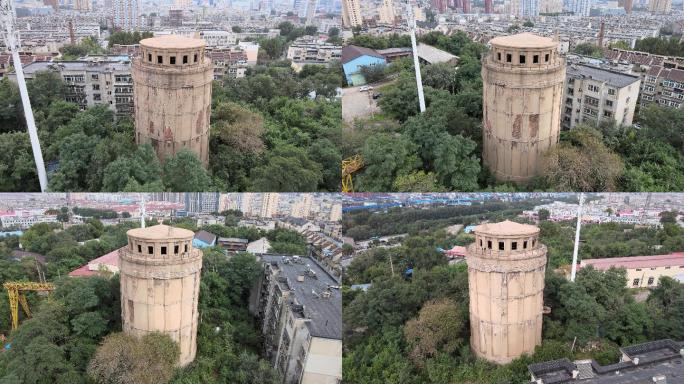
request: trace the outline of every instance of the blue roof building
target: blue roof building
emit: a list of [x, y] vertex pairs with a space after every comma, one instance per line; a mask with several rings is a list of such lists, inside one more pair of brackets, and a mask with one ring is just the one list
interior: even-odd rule
[[356, 86], [366, 84], [365, 78], [361, 75], [360, 70], [362, 66], [385, 65], [387, 64], [386, 58], [373, 49], [351, 45], [346, 45], [342, 50], [341, 60], [346, 79], [348, 84]]
[[201, 249], [204, 248], [211, 247], [216, 245], [217, 236], [204, 230], [199, 230], [195, 235], [193, 239], [193, 247]]

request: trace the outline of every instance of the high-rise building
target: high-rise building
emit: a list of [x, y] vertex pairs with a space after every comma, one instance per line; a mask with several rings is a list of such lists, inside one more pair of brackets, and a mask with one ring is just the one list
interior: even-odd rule
[[446, 12], [448, 3], [447, 0], [432, 0], [432, 5], [435, 10], [439, 13], [444, 13]]
[[169, 23], [170, 25], [175, 27], [179, 27], [183, 25], [183, 9], [173, 9], [169, 10]]
[[470, 14], [471, 12], [471, 0], [462, 0], [463, 13], [466, 14]]
[[292, 204], [291, 209], [291, 216], [297, 218], [307, 218], [311, 215], [313, 202], [312, 194], [302, 194], [300, 200]]
[[162, 225], [156, 225], [151, 227], [131, 229], [127, 232], [128, 244], [120, 250], [120, 278], [122, 321], [124, 332], [140, 337], [152, 332], [165, 333], [180, 345], [180, 366], [185, 366], [194, 360], [196, 352], [196, 340], [198, 320], [198, 304], [200, 285], [200, 275], [202, 264], [202, 252], [192, 246], [194, 233], [189, 230]]
[[395, 15], [394, 5], [392, 0], [383, 0], [382, 4], [378, 10], [380, 23], [385, 24], [391, 25], [395, 23], [396, 13]]
[[330, 213], [330, 217], [329, 221], [334, 222], [340, 222], [342, 219], [342, 205], [338, 203], [336, 203], [332, 205]]
[[490, 41], [491, 49], [483, 61], [482, 69], [483, 89], [483, 162], [498, 180], [526, 183], [538, 174], [541, 155], [558, 143], [560, 132], [561, 108], [566, 68], [564, 59], [557, 51], [558, 41], [528, 33], [521, 33], [516, 35], [496, 37]]
[[672, 0], [649, 0], [648, 7], [649, 11], [653, 14], [667, 14], [671, 13]]
[[506, 3], [507, 8], [506, 9], [508, 14], [516, 16], [521, 16], [521, 1], [523, 0], [508, 0]]
[[572, 0], [572, 10], [575, 16], [583, 16], [585, 17], [590, 15], [590, 12], [592, 4], [591, 0]]
[[485, 0], [484, 3], [485, 14], [489, 14], [493, 13], [492, 0]]
[[308, 0], [306, 3], [306, 25], [313, 25], [316, 12], [318, 4], [318, 0]]
[[539, 0], [521, 0], [521, 15], [524, 17], [532, 17], [539, 16], [539, 12], [540, 8]]
[[198, 213], [211, 213], [219, 211], [220, 193], [216, 192], [192, 192], [190, 193], [185, 193], [185, 209], [187, 212]]
[[74, 0], [73, 4], [73, 8], [74, 10], [83, 11], [90, 11], [93, 9], [92, 0]]
[[135, 91], [134, 95], [136, 138], [137, 145], [150, 143], [162, 162], [185, 148], [195, 153], [204, 166], [208, 167], [209, 145], [209, 123], [211, 111], [211, 97], [213, 74], [213, 67], [210, 59], [205, 54], [205, 41], [173, 35], [144, 39], [140, 41], [140, 55], [133, 59], [132, 72]]
[[539, 6], [539, 14], [555, 14], [563, 12], [563, 0], [539, 0], [540, 5]]
[[192, 3], [191, 0], [174, 0], [174, 6], [178, 9], [186, 9], [190, 7]]
[[260, 212], [259, 216], [263, 218], [272, 218], [278, 214], [279, 200], [279, 193], [264, 193], [262, 196], [262, 200]]
[[140, 5], [138, 0], [113, 0], [112, 5], [112, 18], [113, 26], [124, 31], [135, 31], [139, 30], [141, 21], [140, 18]]
[[544, 282], [547, 250], [545, 246], [539, 243], [539, 227], [508, 221], [497, 223], [491, 223], [478, 226], [474, 229], [475, 242], [467, 247], [467, 260], [470, 305], [471, 347], [476, 356], [498, 364], [505, 364], [524, 354], [533, 354], [536, 346], [541, 344], [542, 335]]
[[361, 15], [359, 0], [342, 0], [342, 10], [343, 26], [349, 28], [356, 27], [360, 27], [364, 24]]

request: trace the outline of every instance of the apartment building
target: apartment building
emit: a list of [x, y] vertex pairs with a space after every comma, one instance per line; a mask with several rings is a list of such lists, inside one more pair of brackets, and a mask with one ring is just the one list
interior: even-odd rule
[[590, 265], [599, 270], [607, 270], [613, 267], [626, 269], [627, 275], [627, 288], [634, 288], [654, 287], [658, 285], [660, 278], [666, 276], [684, 283], [684, 251], [663, 255], [641, 256], [621, 257], [597, 259], [586, 259], [582, 260], [579, 266], [582, 268]]
[[289, 46], [287, 53], [287, 58], [291, 60], [295, 68], [300, 68], [307, 64], [329, 65], [332, 61], [341, 59], [342, 50], [342, 46], [327, 43], [309, 38], [304, 37], [296, 40]]
[[245, 77], [248, 66], [249, 68], [247, 53], [241, 50], [233, 48], [217, 48], [207, 51], [208, 56], [210, 57], [214, 68], [214, 80], [222, 81], [227, 78], [235, 79]]
[[684, 70], [673, 68], [666, 68], [659, 66], [652, 66], [646, 73], [643, 84], [640, 102], [642, 106], [646, 106], [652, 103], [656, 103], [663, 107], [680, 108], [684, 105]]
[[306, 257], [275, 255], [261, 255], [264, 266], [264, 274], [260, 283], [252, 293], [250, 304], [250, 309], [260, 318], [266, 355], [282, 376], [284, 384], [341, 384], [342, 374], [342, 325], [341, 321], [342, 309], [340, 282], [314, 259]]
[[[48, 62], [44, 61], [30, 63], [23, 68], [26, 79], [32, 79], [39, 71], [51, 71], [58, 72], [68, 87], [68, 92], [64, 100], [78, 104], [81, 109], [100, 104], [108, 105], [117, 117], [131, 117], [133, 110], [133, 84], [131, 76], [131, 65], [128, 57], [99, 57], [73, 61]], [[7, 74], [11, 80], [16, 82], [16, 73]]]
[[581, 123], [596, 126], [605, 122], [610, 122], [620, 125], [631, 125], [639, 93], [640, 80], [638, 76], [631, 75], [587, 65], [574, 64], [567, 67], [562, 118], [562, 129], [570, 129]]

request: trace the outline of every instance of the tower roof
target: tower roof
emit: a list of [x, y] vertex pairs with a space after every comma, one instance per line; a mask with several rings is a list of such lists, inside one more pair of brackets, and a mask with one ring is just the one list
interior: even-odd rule
[[526, 32], [518, 34], [496, 37], [490, 40], [490, 44], [493, 45], [514, 48], [553, 48], [558, 46], [559, 43], [550, 38], [541, 36]]
[[134, 237], [152, 240], [177, 239], [182, 238], [193, 238], [194, 234], [192, 231], [185, 229], [160, 224], [144, 228], [135, 228], [128, 231], [127, 234]]
[[176, 48], [182, 49], [193, 48], [197, 48], [206, 46], [205, 40], [201, 39], [190, 38], [177, 35], [165, 35], [157, 37], [147, 38], [140, 41], [140, 45], [151, 48], [169, 49]]
[[477, 226], [473, 231], [477, 233], [485, 233], [503, 235], [514, 235], [512, 236], [521, 235], [521, 236], [528, 235], [535, 235], [539, 232], [539, 228], [535, 226], [514, 222], [506, 219], [505, 221], [496, 223], [488, 223]]

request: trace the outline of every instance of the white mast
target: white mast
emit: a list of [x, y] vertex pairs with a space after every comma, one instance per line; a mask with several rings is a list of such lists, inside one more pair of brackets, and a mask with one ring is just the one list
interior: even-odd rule
[[0, 0], [0, 22], [6, 27], [1, 32], [7, 48], [11, 51], [24, 111], [31, 144], [40, 184], [41, 191], [45, 192], [47, 188], [47, 177], [38, 136], [33, 114], [26, 86], [23, 70], [19, 55], [20, 43], [18, 33], [15, 29], [15, 24], [16, 14], [12, 0]]
[[422, 113], [426, 110], [425, 104], [420, 67], [417, 49], [415, 29], [416, 29], [416, 23], [412, 6], [411, 5], [411, 0], [407, 1], [408, 11], [408, 20], [410, 31], [412, 50], [415, 72], [419, 102], [420, 112]]
[[140, 214], [141, 228], [145, 228], [145, 195], [144, 193], [140, 193], [141, 199]]
[[571, 270], [571, 282], [575, 282], [577, 264], [578, 252], [580, 238], [580, 234], [582, 215], [582, 207], [584, 200], [584, 194], [580, 192], [579, 199], [579, 205], [577, 213], [577, 220], [575, 238], [572, 263]]

